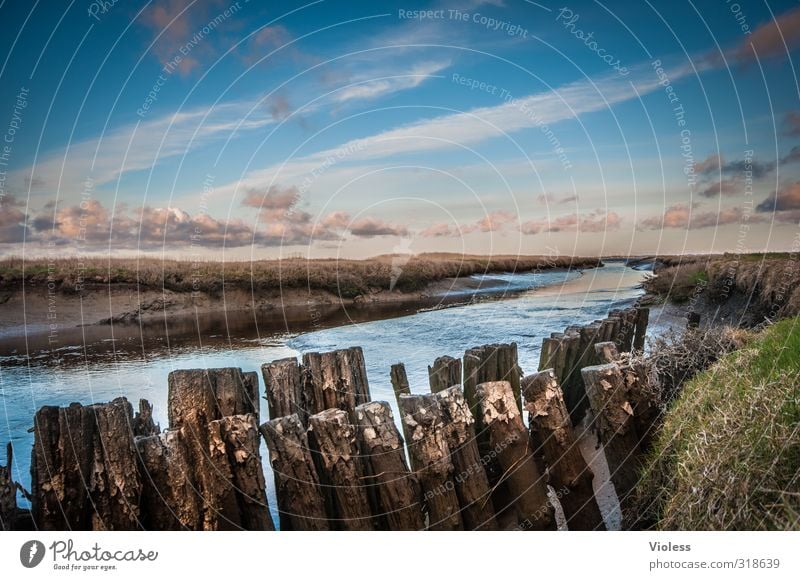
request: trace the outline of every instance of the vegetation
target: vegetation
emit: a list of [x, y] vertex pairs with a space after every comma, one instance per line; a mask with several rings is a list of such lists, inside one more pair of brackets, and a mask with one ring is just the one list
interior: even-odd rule
[[639, 518], [656, 523], [658, 528], [688, 530], [751, 530], [800, 529], [800, 367], [800, 318], [791, 318], [774, 325], [750, 339], [744, 347], [724, 356], [713, 366], [687, 382], [668, 409], [655, 443], [645, 462], [637, 492]]
[[736, 296], [743, 299], [749, 309], [759, 309], [767, 319], [771, 320], [800, 314], [800, 263], [794, 254], [728, 254], [717, 256], [691, 256], [658, 258], [660, 263], [653, 274], [642, 283], [648, 292], [676, 303], [685, 303], [702, 297], [712, 304], [721, 304]]
[[103, 285], [138, 285], [145, 288], [183, 292], [196, 291], [218, 296], [223, 287], [262, 290], [297, 288], [326, 291], [345, 298], [350, 298], [376, 291], [389, 289], [396, 276], [394, 288], [402, 292], [420, 291], [430, 283], [444, 279], [494, 272], [529, 271], [540, 269], [595, 267], [601, 263], [597, 258], [546, 257], [538, 256], [477, 256], [449, 254], [424, 254], [416, 256], [381, 256], [366, 260], [321, 259], [317, 260], [302, 259], [245, 261], [207, 261], [195, 262], [150, 258], [132, 259], [66, 258], [50, 263], [47, 259], [24, 260], [20, 258], [0, 259], [0, 290], [16, 290], [24, 284], [34, 287], [52, 283], [59, 292], [71, 293]]

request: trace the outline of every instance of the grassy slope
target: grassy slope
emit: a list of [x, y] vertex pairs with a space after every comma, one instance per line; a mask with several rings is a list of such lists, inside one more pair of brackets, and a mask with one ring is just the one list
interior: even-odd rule
[[130, 259], [72, 258], [61, 259], [52, 264], [44, 259], [22, 261], [19, 257], [0, 260], [0, 290], [16, 290], [23, 284], [35, 286], [54, 282], [58, 290], [65, 293], [75, 292], [75, 288], [81, 280], [85, 285], [137, 284], [141, 287], [186, 292], [194, 290], [216, 295], [221, 292], [222, 287], [261, 290], [284, 288], [304, 288], [327, 291], [347, 299], [373, 291], [389, 289], [393, 274], [399, 274], [395, 288], [403, 293], [422, 290], [429, 282], [487, 272], [525, 271], [572, 267], [593, 267], [599, 263], [598, 258], [583, 258], [532, 256], [464, 256], [453, 254], [425, 254], [417, 256], [382, 256], [366, 260], [262, 260], [249, 262], [191, 261], [162, 260], [154, 258]]
[[661, 529], [695, 530], [700, 529], [727, 530], [800, 529], [800, 317], [780, 322], [753, 338], [745, 348], [725, 356], [713, 367], [688, 382], [667, 413], [655, 446], [646, 463], [639, 489], [649, 513], [640, 515], [657, 522]]

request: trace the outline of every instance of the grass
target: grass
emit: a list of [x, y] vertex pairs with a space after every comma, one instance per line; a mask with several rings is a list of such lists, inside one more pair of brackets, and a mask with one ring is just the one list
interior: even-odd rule
[[711, 256], [660, 257], [661, 266], [642, 283], [647, 291], [675, 303], [684, 303], [705, 294], [712, 303], [723, 303], [737, 293], [753, 306], [762, 309], [765, 315], [772, 320], [800, 314], [800, 262], [794, 254], [761, 253], [757, 254], [730, 254]]
[[326, 291], [346, 299], [389, 288], [394, 275], [398, 276], [394, 287], [401, 292], [421, 291], [430, 283], [448, 278], [463, 277], [482, 273], [592, 267], [600, 263], [598, 258], [586, 258], [502, 255], [498, 256], [482, 256], [447, 254], [422, 254], [413, 257], [384, 255], [366, 260], [317, 259], [263, 260], [243, 262], [161, 260], [154, 258], [130, 259], [66, 258], [50, 263], [46, 259], [24, 260], [12, 257], [0, 260], [0, 290], [18, 290], [24, 283], [29, 286], [42, 286], [52, 282], [61, 293], [73, 293], [81, 289], [112, 285], [137, 285], [144, 288], [182, 292], [198, 291], [218, 296], [224, 287], [259, 291], [298, 288]]
[[745, 347], [723, 357], [713, 366], [687, 382], [667, 411], [656, 441], [644, 464], [637, 492], [638, 514], [643, 520], [655, 522], [658, 528], [668, 530], [755, 530], [800, 529], [800, 318], [790, 318], [770, 327], [749, 340]]

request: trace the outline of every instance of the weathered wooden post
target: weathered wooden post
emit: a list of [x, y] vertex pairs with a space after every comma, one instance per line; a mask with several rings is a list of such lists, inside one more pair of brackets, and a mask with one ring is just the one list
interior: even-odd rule
[[453, 478], [453, 467], [444, 431], [444, 418], [435, 394], [426, 395], [402, 395], [399, 400], [401, 417], [407, 437], [406, 442], [418, 480], [421, 485], [429, 517], [429, 530], [459, 530], [463, 528], [458, 499]]
[[162, 434], [138, 437], [135, 441], [139, 458], [143, 484], [141, 506], [143, 527], [147, 530], [174, 530], [183, 529], [198, 530], [201, 520], [199, 503], [200, 497], [194, 489], [194, 467], [189, 465], [185, 450], [180, 439], [180, 431], [167, 429]]
[[133, 409], [126, 399], [120, 398], [108, 403], [84, 407], [76, 403], [66, 408], [43, 407], [35, 414], [34, 447], [32, 458], [32, 515], [39, 529], [52, 530], [76, 529], [85, 530], [131, 530], [140, 528], [139, 502], [142, 486], [138, 471], [133, 435]]
[[302, 399], [301, 370], [296, 358], [291, 357], [272, 361], [262, 365], [261, 369], [266, 391], [266, 398], [268, 403], [269, 417], [272, 419], [296, 413], [305, 424], [308, 418]]
[[176, 445], [180, 445], [193, 475], [192, 489], [199, 497], [197, 503], [199, 520], [185, 523], [186, 527], [195, 530], [214, 530], [228, 525], [227, 521], [220, 518], [220, 514], [231, 508], [216, 504], [224, 498], [231, 478], [230, 469], [213, 461], [209, 451], [211, 447], [209, 424], [227, 415], [252, 413], [252, 408], [240, 369], [236, 368], [199, 370], [175, 370], [169, 376], [168, 411], [170, 430], [178, 430]]
[[605, 525], [593, 491], [592, 483], [594, 475], [580, 452], [569, 414], [563, 399], [563, 395], [552, 370], [548, 370], [523, 377], [522, 388], [527, 410], [530, 414], [531, 429], [536, 431], [543, 444], [545, 460], [548, 466], [552, 485], [559, 497], [570, 530], [605, 530]]
[[10, 531], [16, 528], [18, 512], [17, 501], [17, 491], [20, 486], [14, 481], [12, 473], [13, 457], [13, 448], [11, 443], [7, 443], [6, 466], [0, 465], [0, 531]]
[[436, 358], [432, 366], [428, 366], [429, 381], [431, 392], [436, 393], [455, 385], [461, 385], [462, 380], [461, 360], [446, 355], [441, 357]]
[[88, 491], [93, 470], [96, 421], [92, 409], [73, 402], [69, 407], [44, 406], [37, 411], [34, 418], [34, 443], [31, 470], [32, 513], [38, 529], [47, 531], [76, 530], [92, 530], [92, 513]]
[[507, 381], [481, 383], [478, 387], [477, 392], [483, 417], [483, 422], [488, 429], [491, 448], [496, 455], [515, 507], [519, 515], [520, 527], [538, 530], [555, 529], [554, 511], [548, 500], [546, 486], [543, 476], [539, 473], [529, 446], [528, 433], [523, 423], [520, 411], [516, 404], [511, 386]]
[[402, 437], [396, 428], [389, 405], [384, 402], [370, 402], [357, 406], [356, 416], [362, 450], [369, 463], [379, 505], [379, 515], [385, 517], [389, 530], [422, 530], [425, 526], [422, 509], [423, 505], [419, 485], [416, 479], [410, 472], [406, 463]]
[[118, 398], [109, 403], [92, 406], [96, 419], [95, 458], [90, 486], [91, 500], [93, 506], [92, 527], [96, 530], [132, 530], [140, 528], [139, 517], [139, 499], [141, 495], [142, 485], [138, 470], [136, 452], [132, 428], [133, 408], [125, 398]]
[[606, 342], [600, 342], [595, 344], [595, 351], [598, 358], [602, 364], [614, 362], [619, 359], [619, 353], [616, 344], [612, 341], [608, 341]]
[[355, 407], [370, 400], [369, 388], [366, 372], [366, 367], [361, 347], [350, 348], [321, 353], [307, 353], [303, 355], [303, 375], [302, 384], [303, 400], [309, 414], [315, 414], [330, 408], [337, 408], [347, 411], [352, 421]]
[[465, 399], [460, 387], [456, 385], [440, 391], [436, 394], [444, 417], [445, 435], [449, 448], [454, 471], [455, 490], [458, 497], [465, 529], [472, 530], [497, 530], [497, 523], [491, 497], [491, 490], [478, 447], [474, 426], [474, 418]]
[[391, 366], [390, 374], [390, 378], [398, 405], [399, 403], [399, 399], [401, 395], [411, 393], [405, 367], [403, 363], [397, 363]]
[[308, 436], [323, 492], [329, 505], [329, 510], [334, 527], [344, 530], [374, 530], [373, 516], [370, 504], [364, 459], [361, 455], [356, 435], [357, 431], [346, 412], [340, 409], [330, 409], [309, 417]]
[[624, 516], [631, 492], [638, 478], [637, 474], [639, 449], [639, 438], [634, 427], [632, 406], [628, 399], [625, 381], [618, 365], [612, 363], [585, 368], [582, 372], [587, 386], [587, 392], [595, 419], [595, 424], [598, 430], [608, 464], [611, 478], [621, 505]]
[[221, 498], [217, 503], [224, 508], [219, 515], [216, 529], [226, 528], [265, 531], [275, 530], [269, 510], [260, 452], [260, 440], [256, 414], [226, 416], [209, 423], [209, 439], [211, 460], [218, 467], [220, 474], [230, 470], [231, 477], [227, 485], [221, 488]]
[[329, 530], [329, 524], [318, 477], [309, 448], [305, 429], [297, 414], [271, 419], [260, 426], [261, 431], [267, 442], [275, 479], [281, 530]]
[[633, 349], [636, 351], [641, 351], [644, 349], [645, 341], [649, 319], [650, 309], [646, 307], [637, 307], [636, 309], [635, 332], [634, 330]]

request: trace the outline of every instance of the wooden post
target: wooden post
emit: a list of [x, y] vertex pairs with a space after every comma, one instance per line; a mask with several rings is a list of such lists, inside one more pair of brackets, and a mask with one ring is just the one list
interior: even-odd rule
[[47, 531], [80, 530], [92, 530], [92, 510], [88, 493], [93, 469], [96, 422], [92, 409], [73, 402], [69, 407], [44, 406], [37, 411], [34, 418], [34, 443], [31, 468], [32, 515], [38, 529]]
[[531, 429], [537, 431], [543, 442], [545, 460], [548, 466], [552, 485], [559, 497], [570, 530], [605, 530], [605, 525], [598, 505], [594, 495], [592, 483], [594, 475], [581, 454], [561, 389], [552, 370], [547, 370], [524, 377], [522, 381], [523, 394], [530, 417]]
[[153, 406], [145, 399], [140, 399], [139, 404], [139, 410], [134, 416], [132, 428], [135, 437], [146, 437], [160, 433], [160, 426], [155, 423], [152, 416]]
[[455, 489], [461, 508], [461, 513], [465, 529], [470, 530], [497, 530], [497, 523], [491, 497], [491, 490], [478, 447], [474, 426], [474, 418], [459, 386], [455, 385], [436, 393], [444, 419], [445, 435], [455, 473], [454, 477]]
[[165, 430], [162, 434], [139, 437], [135, 441], [139, 458], [143, 484], [141, 507], [143, 528], [147, 530], [163, 530], [196, 529], [196, 523], [200, 520], [197, 494], [192, 490], [193, 474], [186, 460], [185, 453], [178, 437], [178, 431]]
[[597, 356], [601, 363], [602, 364], [614, 362], [620, 357], [615, 343], [611, 341], [603, 342], [596, 343], [594, 347]]
[[356, 437], [357, 431], [345, 411], [338, 409], [330, 409], [309, 417], [308, 437], [324, 494], [328, 503], [331, 522], [337, 529], [348, 530], [373, 530], [374, 525], [367, 485], [365, 468]]
[[13, 450], [12, 443], [7, 443], [7, 460], [5, 466], [0, 465], [0, 531], [10, 531], [14, 529], [16, 525], [17, 513], [17, 503], [16, 499], [17, 491], [17, 485], [14, 481], [12, 476]]
[[398, 405], [399, 403], [399, 399], [401, 395], [411, 393], [405, 367], [403, 363], [398, 363], [391, 366], [390, 374], [390, 378]]
[[580, 370], [579, 366], [580, 354], [580, 334], [576, 327], [572, 327], [565, 333], [564, 340], [565, 358], [564, 373], [564, 377], [561, 381], [566, 405], [574, 422], [579, 422], [583, 415], [582, 399], [584, 395], [584, 389], [580, 379]]
[[523, 423], [520, 411], [516, 404], [511, 386], [507, 381], [480, 383], [477, 390], [484, 422], [488, 430], [492, 451], [496, 453], [498, 461], [503, 470], [503, 478], [506, 482], [519, 517], [520, 527], [535, 530], [555, 529], [553, 509], [548, 500], [546, 486], [543, 476], [539, 473], [529, 446], [528, 433]]
[[[477, 402], [475, 396], [477, 385], [484, 382], [503, 381], [509, 382], [519, 409], [521, 410], [521, 400], [519, 387], [522, 374], [518, 364], [517, 346], [515, 342], [510, 344], [495, 344], [485, 345], [468, 349], [465, 353], [464, 360], [464, 394], [472, 409], [476, 409]], [[480, 424], [478, 412], [475, 419]]]
[[317, 474], [309, 448], [305, 429], [297, 414], [272, 419], [261, 425], [261, 431], [265, 438], [269, 449], [271, 463], [274, 471], [280, 518], [280, 526], [282, 530], [329, 530], [329, 525]]
[[224, 490], [224, 497], [219, 503], [224, 509], [219, 515], [216, 529], [227, 528], [262, 531], [271, 531], [275, 529], [269, 510], [260, 452], [260, 440], [256, 414], [226, 416], [209, 424], [210, 438], [210, 453], [213, 461], [218, 465], [224, 465], [230, 470], [231, 478], [228, 485]]
[[432, 366], [428, 366], [429, 381], [431, 392], [436, 393], [455, 385], [461, 385], [462, 377], [461, 360], [446, 355], [441, 357], [436, 358]]
[[401, 395], [399, 402], [401, 417], [407, 437], [406, 441], [418, 480], [420, 481], [429, 517], [429, 530], [462, 530], [463, 526], [458, 499], [453, 478], [453, 467], [444, 431], [443, 417], [438, 400], [434, 393], [425, 395]]
[[118, 398], [107, 404], [95, 405], [91, 407], [96, 416], [96, 425], [94, 448], [94, 462], [90, 486], [90, 493], [92, 505], [92, 529], [97, 530], [134, 530], [140, 528], [139, 517], [139, 500], [142, 490], [132, 429], [133, 408], [125, 398]]
[[582, 372], [587, 386], [587, 392], [607, 460], [611, 478], [625, 516], [631, 493], [638, 478], [638, 471], [639, 439], [634, 427], [633, 418], [633, 409], [628, 399], [625, 382], [618, 365], [612, 363], [585, 368]]
[[385, 517], [389, 530], [420, 530], [425, 528], [422, 510], [422, 501], [418, 480], [409, 472], [403, 448], [403, 440], [395, 425], [390, 408], [386, 402], [370, 402], [357, 406], [356, 416], [362, 450], [368, 460], [377, 495], [380, 515]]
[[347, 411], [353, 421], [355, 407], [370, 400], [369, 387], [366, 372], [366, 367], [361, 346], [321, 353], [307, 353], [303, 355], [303, 371], [302, 388], [304, 405], [309, 414], [315, 414], [330, 408], [337, 408]]
[[296, 358], [291, 357], [272, 361], [262, 365], [261, 369], [265, 387], [269, 413], [269, 418], [272, 419], [296, 413], [305, 424], [307, 417], [302, 399], [301, 370]]
[[633, 349], [640, 352], [644, 349], [645, 341], [649, 319], [650, 309], [645, 307], [636, 307], [635, 334], [633, 344]]

